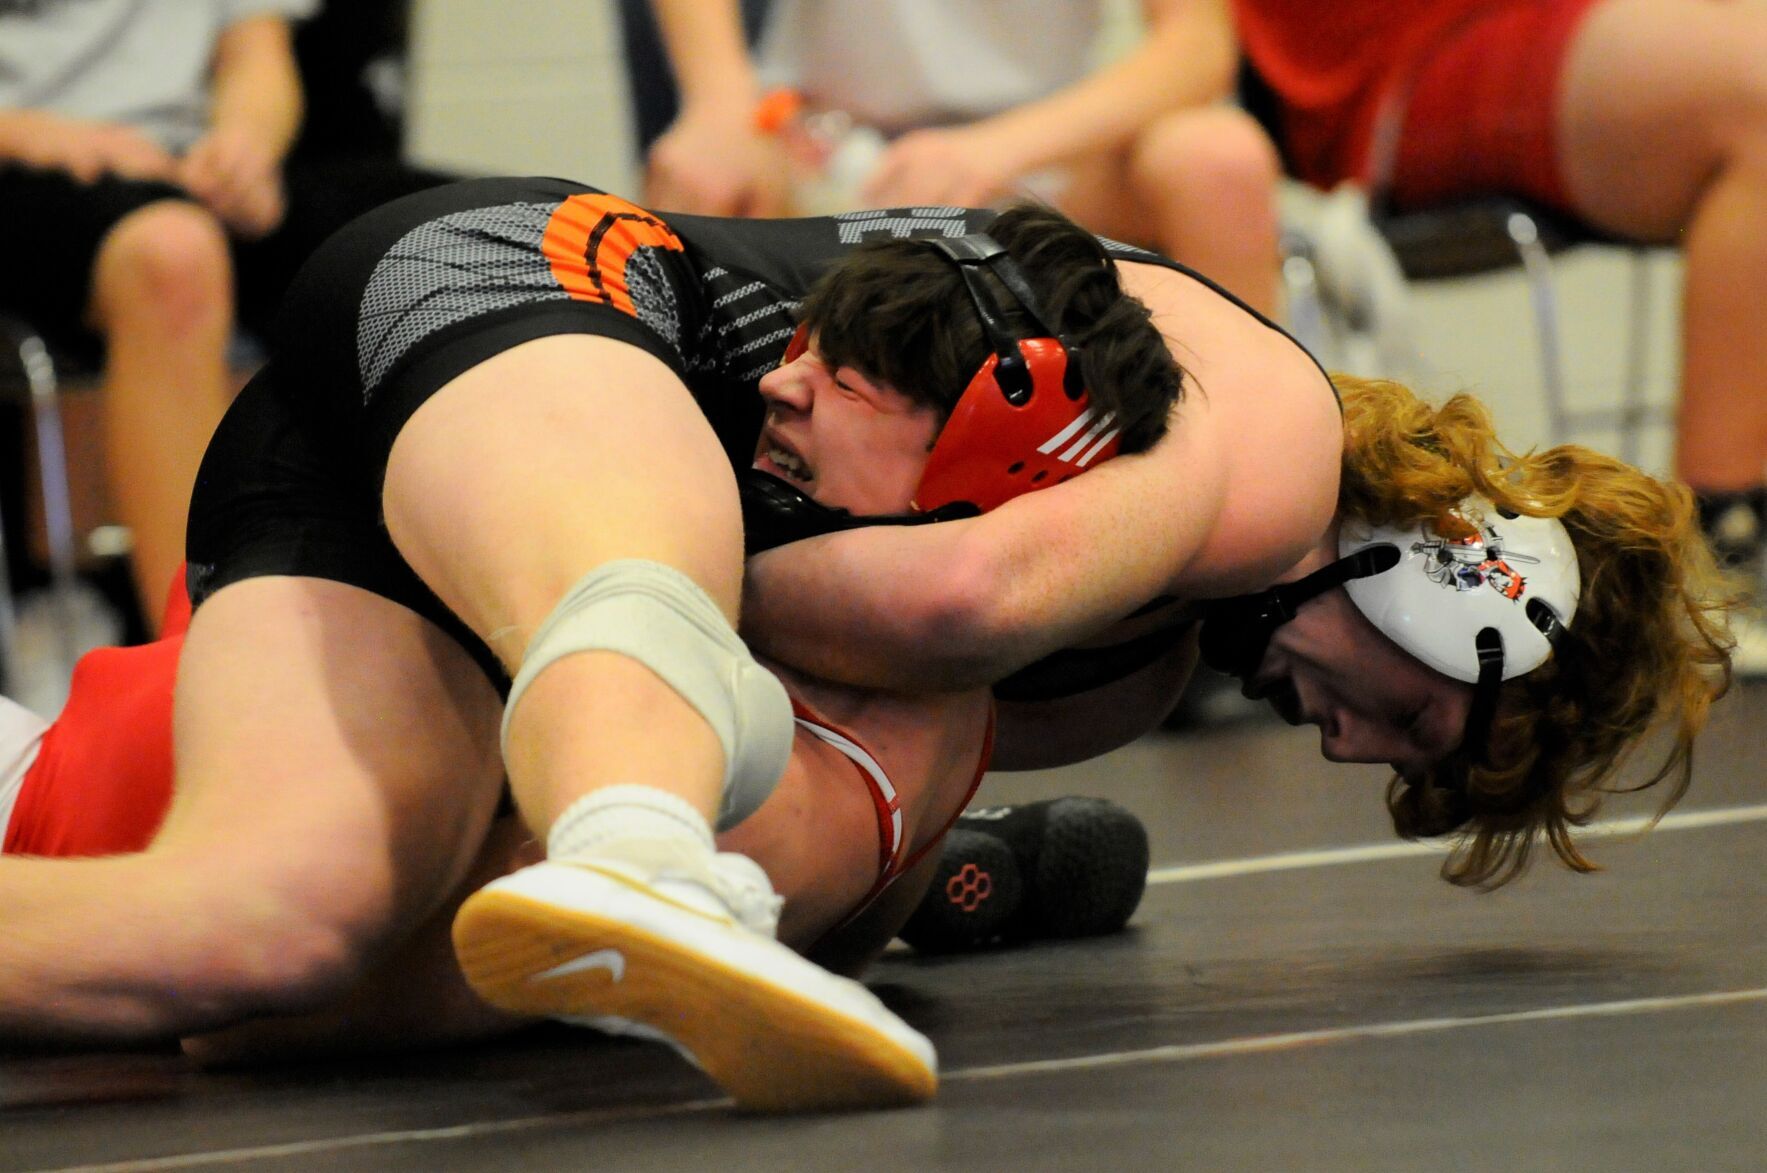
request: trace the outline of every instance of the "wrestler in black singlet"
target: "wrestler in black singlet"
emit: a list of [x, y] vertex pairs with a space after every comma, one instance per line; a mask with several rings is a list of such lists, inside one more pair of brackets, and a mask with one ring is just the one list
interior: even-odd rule
[[[217, 431], [200, 470], [189, 521], [190, 590], [196, 606], [228, 583], [263, 575], [315, 576], [362, 587], [413, 609], [456, 637], [500, 683], [504, 675], [489, 650], [434, 597], [399, 556], [380, 521], [380, 496], [388, 455], [400, 428], [432, 393], [467, 369], [525, 341], [564, 332], [617, 337], [658, 357], [684, 380], [737, 469], [750, 464], [763, 414], [757, 380], [778, 363], [794, 330], [797, 304], [822, 272], [860, 242], [879, 237], [959, 236], [988, 229], [995, 212], [942, 207], [866, 211], [814, 219], [746, 220], [653, 213], [581, 184], [555, 179], [486, 179], [433, 189], [393, 202], [351, 223], [315, 253], [291, 288], [272, 345], [273, 359], [240, 395]], [[1156, 254], [1106, 241], [1112, 255], [1189, 271]]]

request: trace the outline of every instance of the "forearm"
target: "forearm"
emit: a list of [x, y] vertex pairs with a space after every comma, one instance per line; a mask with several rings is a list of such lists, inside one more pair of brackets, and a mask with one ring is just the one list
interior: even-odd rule
[[1142, 127], [1168, 111], [1213, 103], [1231, 95], [1235, 81], [1238, 51], [1230, 17], [1222, 0], [1165, 0], [1146, 5], [1148, 30], [1137, 47], [1104, 68], [1037, 101], [1013, 108], [976, 125], [990, 131], [1021, 173], [1048, 166], [1080, 154], [1115, 148], [1128, 142]]
[[864, 528], [778, 548], [750, 561], [743, 614], [744, 635], [769, 656], [826, 679], [905, 691], [978, 687], [1101, 629], [1161, 592], [1196, 547], [1209, 512], [1205, 476], [1198, 475], [1189, 510], [1165, 506], [1148, 487], [1164, 475], [1145, 456], [1120, 458], [1058, 488], [1021, 497], [982, 517], [925, 526]]
[[[868, 687], [908, 690], [961, 688], [973, 684], [985, 669], [969, 659], [979, 654], [977, 634], [964, 615], [970, 595], [955, 568], [959, 522], [910, 530], [875, 529], [854, 531], [782, 546], [749, 560], [745, 582], [742, 623], [743, 636], [761, 653], [818, 677]], [[904, 572], [902, 568], [942, 565], [945, 573], [930, 576], [923, 569]]]
[[650, 0], [681, 96], [682, 114], [716, 114], [748, 123], [760, 88], [744, 36], [739, 5], [733, 0]]
[[33, 144], [38, 136], [51, 132], [51, 120], [55, 117], [42, 111], [18, 108], [0, 108], [0, 160], [28, 159], [33, 153]]
[[263, 16], [244, 19], [228, 27], [218, 40], [212, 69], [210, 129], [249, 133], [280, 160], [292, 146], [304, 113], [304, 97], [293, 52], [291, 30], [281, 17]]

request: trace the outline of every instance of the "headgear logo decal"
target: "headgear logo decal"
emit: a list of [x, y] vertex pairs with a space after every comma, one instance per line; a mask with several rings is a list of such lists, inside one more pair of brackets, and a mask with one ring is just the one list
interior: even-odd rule
[[1519, 601], [1526, 592], [1526, 580], [1510, 563], [1539, 563], [1540, 559], [1517, 553], [1505, 553], [1501, 533], [1494, 524], [1474, 524], [1469, 520], [1468, 527], [1473, 531], [1463, 538], [1445, 538], [1436, 533], [1427, 523], [1420, 528], [1424, 540], [1412, 543], [1410, 553], [1426, 555], [1424, 571], [1431, 580], [1440, 586], [1462, 592], [1474, 591], [1488, 586], [1512, 601]]

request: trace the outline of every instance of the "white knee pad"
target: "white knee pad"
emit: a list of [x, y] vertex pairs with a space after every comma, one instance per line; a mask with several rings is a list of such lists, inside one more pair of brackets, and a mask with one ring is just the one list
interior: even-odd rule
[[506, 701], [502, 735], [506, 757], [510, 717], [522, 693], [540, 672], [558, 659], [579, 652], [605, 649], [642, 663], [684, 698], [711, 725], [724, 750], [726, 765], [717, 829], [725, 830], [753, 813], [777, 785], [789, 758], [795, 731], [791, 702], [777, 677], [754, 659], [713, 601], [687, 576], [660, 563], [640, 559], [608, 562], [574, 584], [543, 622], [530, 643]]

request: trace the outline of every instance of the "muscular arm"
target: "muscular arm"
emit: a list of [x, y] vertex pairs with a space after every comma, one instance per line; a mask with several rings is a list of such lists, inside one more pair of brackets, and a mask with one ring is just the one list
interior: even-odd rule
[[[1150, 597], [1161, 585], [1160, 551], [1146, 551], [1112, 573], [1098, 573], [1082, 591], [1080, 550], [1090, 548], [1091, 528], [1077, 515], [1080, 503], [1068, 495], [1072, 485], [1022, 498], [979, 518], [916, 528], [856, 530], [781, 547], [749, 560], [742, 627], [747, 640], [770, 656], [824, 677], [900, 690], [964, 688], [985, 685], [1130, 610], [1138, 586]], [[1108, 467], [1084, 478], [1095, 488]]]
[[1341, 417], [1324, 376], [1296, 344], [1178, 272], [1143, 264], [1123, 264], [1125, 288], [1145, 302], [1189, 374], [1185, 399], [1174, 409], [1167, 435], [1147, 453], [1117, 458], [1061, 485], [1018, 498], [981, 517], [933, 525], [855, 530], [778, 548], [749, 561], [743, 618], [744, 636], [772, 657], [822, 678], [908, 691], [985, 685], [1047, 654], [1091, 636], [1159, 594], [1194, 601], [1262, 588], [1298, 561], [1325, 533], [1335, 507], [1342, 442]]

